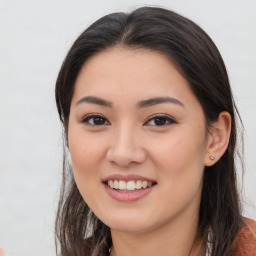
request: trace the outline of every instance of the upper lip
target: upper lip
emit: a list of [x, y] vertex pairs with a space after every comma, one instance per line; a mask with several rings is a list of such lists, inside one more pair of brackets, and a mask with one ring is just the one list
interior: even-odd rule
[[101, 182], [106, 182], [110, 180], [116, 180], [120, 181], [118, 180], [129, 181], [133, 180], [135, 181], [139, 180], [143, 181], [152, 182], [152, 183], [156, 182], [156, 181], [149, 178], [138, 175], [131, 174], [129, 175], [117, 174], [114, 174], [107, 176], [101, 180], [103, 181]]

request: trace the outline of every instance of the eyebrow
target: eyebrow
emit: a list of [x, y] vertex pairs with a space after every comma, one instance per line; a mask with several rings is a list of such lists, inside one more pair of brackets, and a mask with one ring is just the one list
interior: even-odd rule
[[101, 98], [93, 96], [87, 96], [85, 97], [84, 97], [77, 101], [75, 105], [77, 106], [78, 105], [82, 103], [91, 103], [99, 105], [108, 107], [112, 107], [113, 105], [112, 103]]
[[[184, 104], [182, 102], [175, 98], [171, 97], [155, 97], [153, 98], [152, 98], [138, 102], [136, 105], [137, 108], [141, 108], [153, 106], [158, 104], [167, 103], [171, 103], [179, 105], [183, 107], [184, 107]], [[111, 102], [95, 96], [85, 96], [76, 102], [75, 106], [76, 106], [82, 103], [90, 103], [99, 105], [107, 107], [112, 107], [113, 105], [113, 103]]]
[[142, 108], [164, 103], [171, 103], [179, 105], [183, 107], [184, 107], [184, 104], [182, 102], [175, 98], [171, 97], [154, 97], [156, 98], [152, 98], [145, 100], [141, 101], [137, 103], [137, 107]]

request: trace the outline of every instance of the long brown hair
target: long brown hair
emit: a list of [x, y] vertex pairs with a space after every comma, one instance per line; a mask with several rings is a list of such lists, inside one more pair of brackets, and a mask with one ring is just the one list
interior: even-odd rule
[[220, 54], [214, 43], [200, 27], [190, 20], [172, 11], [160, 8], [148, 7], [141, 7], [130, 13], [115, 13], [105, 16], [94, 23], [82, 33], [74, 43], [68, 53], [59, 72], [56, 84], [56, 100], [59, 116], [64, 128], [64, 144], [63, 181], [56, 222], [56, 236], [57, 250], [61, 256], [103, 256], [108, 255], [112, 244], [110, 230], [107, 226], [98, 219], [83, 200], [74, 181], [71, 165], [67, 159], [66, 154], [68, 149], [67, 140], [70, 105], [73, 94], [75, 81], [82, 66], [90, 57], [106, 49], [117, 45], [125, 47], [147, 48], [162, 52], [174, 62], [177, 68], [189, 83], [192, 90], [203, 108], [208, 127], [218, 118], [220, 112], [228, 110], [232, 119], [231, 135], [227, 151], [215, 165], [205, 168], [204, 179], [199, 216], [198, 236], [204, 243], [209, 242], [212, 247], [212, 256], [225, 256], [232, 255], [232, 243], [242, 222], [240, 203], [237, 187], [235, 163], [236, 129], [236, 109], [233, 99], [228, 77], [224, 63]]

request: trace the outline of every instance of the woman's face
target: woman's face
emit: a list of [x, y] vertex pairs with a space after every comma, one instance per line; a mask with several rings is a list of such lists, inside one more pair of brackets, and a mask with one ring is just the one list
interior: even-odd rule
[[104, 51], [89, 59], [82, 68], [77, 78], [71, 105], [68, 130], [68, 139], [75, 180], [82, 196], [94, 214], [113, 230], [117, 230], [125, 232], [145, 232], [165, 226], [171, 225], [179, 220], [185, 220], [198, 215], [205, 161], [209, 156], [207, 152], [207, 137], [205, 119], [202, 107], [192, 92], [188, 84], [168, 58], [157, 52], [144, 49], [132, 49], [115, 47]]

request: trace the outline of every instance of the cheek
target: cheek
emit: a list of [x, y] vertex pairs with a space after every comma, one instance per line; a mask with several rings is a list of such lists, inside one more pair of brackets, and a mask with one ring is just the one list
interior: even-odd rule
[[[203, 174], [204, 168], [202, 154], [202, 148], [194, 144], [188, 145], [184, 137], [183, 139], [172, 140], [168, 146], [163, 146], [162, 151], [158, 150], [158, 155], [155, 164], [159, 171], [159, 185], [161, 185], [161, 189], [158, 196], [159, 204], [159, 211], [174, 214], [178, 214], [186, 208], [193, 204], [196, 208], [200, 203]], [[167, 199], [169, 203], [165, 203]]]
[[195, 186], [196, 188], [201, 182], [202, 176], [204, 168], [204, 143], [203, 139], [199, 139], [203, 136], [191, 136], [189, 132], [187, 134], [183, 132], [180, 137], [178, 134], [170, 139], [164, 140], [162, 144], [158, 144], [156, 151], [152, 152], [152, 156], [154, 153], [154, 160], [157, 166], [160, 171], [159, 178], [163, 180], [168, 180], [169, 184], [168, 183], [169, 187], [178, 188], [187, 188]]
[[75, 128], [69, 130], [69, 149], [71, 157], [72, 165], [73, 172], [76, 184], [85, 201], [90, 201], [91, 194], [90, 191], [95, 190], [101, 185], [100, 171], [102, 162], [102, 158], [104, 154], [104, 150], [102, 146], [104, 144], [101, 138], [97, 138], [97, 136], [90, 136], [85, 133], [82, 128]]
[[100, 171], [99, 173], [100, 165], [101, 152], [98, 141], [92, 137], [85, 136], [83, 132], [79, 132], [79, 130], [70, 130], [69, 137], [69, 149], [71, 157], [73, 173], [75, 181], [77, 185], [78, 189], [84, 200], [92, 208], [94, 208], [95, 202], [94, 198], [95, 194], [91, 191], [98, 191], [99, 186], [101, 185], [100, 178]]
[[74, 167], [74, 172], [88, 173], [94, 169], [95, 169], [97, 162], [99, 165], [99, 159], [101, 159], [104, 152], [103, 145], [104, 144], [100, 138], [96, 136], [91, 136], [85, 133], [82, 128], [75, 128], [69, 130], [69, 134], [68, 138], [69, 142], [69, 150], [71, 155], [72, 163], [73, 169]]

